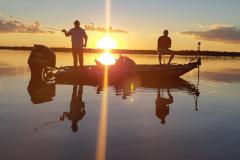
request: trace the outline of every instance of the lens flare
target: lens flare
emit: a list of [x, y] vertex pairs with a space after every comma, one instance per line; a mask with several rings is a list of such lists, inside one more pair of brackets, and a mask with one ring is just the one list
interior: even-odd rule
[[100, 118], [98, 134], [97, 146], [96, 153], [96, 160], [105, 160], [106, 158], [106, 154], [107, 136], [107, 129], [108, 107], [108, 90], [107, 92], [108, 86], [108, 66], [105, 66], [104, 76], [103, 83], [103, 89], [102, 102], [100, 114]]
[[109, 32], [110, 25], [111, 13], [111, 0], [105, 0], [105, 16], [106, 20], [105, 18], [106, 24], [107, 32]]
[[[106, 65], [105, 67], [103, 83], [103, 88], [104, 90], [102, 100], [102, 106], [100, 114], [100, 118], [98, 135], [96, 151], [96, 160], [105, 160], [106, 158], [107, 138], [107, 127], [108, 113], [107, 115], [108, 109], [108, 90], [107, 92], [108, 86], [108, 66]], [[116, 48], [117, 46], [116, 42], [110, 37], [108, 36], [104, 36], [106, 37], [99, 41], [98, 45], [99, 47], [104, 49], [107, 50]], [[107, 33], [108, 35], [110, 24], [111, 0], [105, 0], [105, 7], [106, 23]], [[113, 61], [114, 59], [112, 55], [108, 53], [104, 53], [102, 56], [103, 58], [100, 57], [100, 62], [105, 63], [109, 63], [107, 64], [113, 63]]]
[[105, 54], [104, 52], [98, 60], [99, 61], [103, 64], [106, 65], [112, 65], [116, 63], [116, 61], [112, 54], [108, 52], [105, 52]]
[[97, 48], [106, 49], [104, 50], [116, 49], [117, 47], [117, 42], [109, 35], [105, 35], [104, 37], [100, 39], [97, 43]]

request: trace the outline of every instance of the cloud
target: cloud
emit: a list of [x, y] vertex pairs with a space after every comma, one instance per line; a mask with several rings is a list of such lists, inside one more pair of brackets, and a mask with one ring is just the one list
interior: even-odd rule
[[[106, 27], [96, 26], [95, 27], [93, 23], [88, 24], [84, 25], [85, 30], [88, 31], [94, 31], [103, 32], [107, 32], [107, 30]], [[128, 32], [128, 31], [121, 29], [116, 29], [112, 27], [109, 27], [109, 31], [108, 32], [113, 33], [123, 33], [127, 34]]]
[[[227, 25], [217, 24], [212, 26], [206, 30], [202, 31], [189, 31], [181, 32], [181, 34], [193, 36], [194, 38], [199, 39], [207, 40], [212, 41], [217, 41], [231, 43], [240, 43], [240, 29], [235, 26], [231, 25]], [[202, 26], [201, 28], [203, 28]]]
[[201, 77], [204, 79], [215, 82], [220, 82], [231, 83], [238, 82], [240, 81], [240, 77], [239, 72], [240, 74], [240, 69], [223, 69], [217, 72], [205, 71], [203, 71], [201, 73]]
[[41, 25], [38, 21], [36, 21], [32, 23], [25, 23], [17, 20], [7, 19], [3, 17], [0, 17], [0, 33], [44, 33], [53, 34], [54, 32], [55, 31], [47, 30], [43, 29]]

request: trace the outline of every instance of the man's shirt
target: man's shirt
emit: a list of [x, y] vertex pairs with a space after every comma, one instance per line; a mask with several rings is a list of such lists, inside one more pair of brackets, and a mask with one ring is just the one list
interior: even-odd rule
[[87, 40], [85, 39], [87, 39], [87, 35], [84, 29], [80, 28], [73, 28], [69, 30], [70, 31], [66, 33], [67, 36], [71, 36], [72, 44], [72, 48], [82, 48], [83, 46], [83, 39]]
[[170, 38], [167, 36], [161, 36], [160, 38], [159, 36], [158, 43], [158, 50], [164, 49], [162, 50], [167, 49], [171, 48], [171, 43], [172, 43]]

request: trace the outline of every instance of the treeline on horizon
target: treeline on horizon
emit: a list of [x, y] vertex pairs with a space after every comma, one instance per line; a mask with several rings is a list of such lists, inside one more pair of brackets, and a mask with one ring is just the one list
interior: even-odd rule
[[[236, 57], [240, 57], [240, 52], [231, 52], [223, 51], [225, 52], [217, 51], [202, 51], [186, 50], [181, 50], [179, 51], [173, 51], [175, 55], [193, 56], [198, 54], [198, 53], [202, 56], [225, 56]], [[150, 55], [157, 54], [156, 51], [157, 50], [136, 50], [118, 49], [114, 49], [110, 51], [112, 52], [110, 53], [117, 54], [146, 54]], [[23, 50], [28, 51], [32, 50], [33, 47], [28, 47], [24, 46], [20, 47], [14, 46], [15, 47], [4, 46], [0, 46], [0, 49], [11, 50]], [[84, 51], [86, 53], [100, 53], [104, 52], [104, 49], [99, 49], [85, 48]], [[72, 51], [71, 48], [60, 48], [52, 47], [51, 50], [55, 52], [70, 52]]]

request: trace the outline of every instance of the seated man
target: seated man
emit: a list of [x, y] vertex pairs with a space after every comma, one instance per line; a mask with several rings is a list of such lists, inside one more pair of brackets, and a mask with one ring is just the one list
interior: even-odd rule
[[173, 52], [168, 48], [171, 48], [171, 38], [167, 35], [169, 34], [168, 30], [164, 30], [164, 35], [160, 37], [159, 37], [158, 41], [158, 45], [157, 49], [159, 57], [159, 63], [162, 64], [161, 62], [162, 58], [162, 55], [168, 53], [172, 54], [171, 55], [171, 56], [168, 63], [169, 65], [174, 57]]

